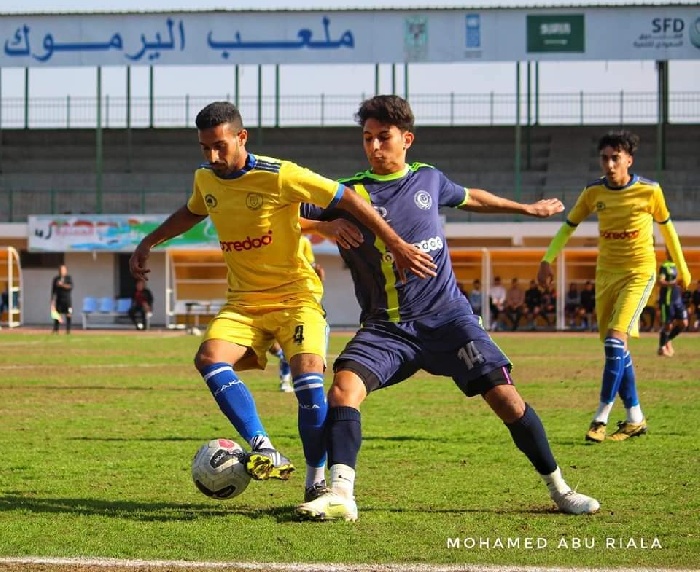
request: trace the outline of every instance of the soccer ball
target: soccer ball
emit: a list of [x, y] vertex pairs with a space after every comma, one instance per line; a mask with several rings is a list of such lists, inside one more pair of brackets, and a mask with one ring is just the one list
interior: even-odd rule
[[202, 445], [193, 457], [191, 468], [192, 479], [197, 488], [204, 494], [209, 497], [220, 500], [236, 497], [244, 492], [248, 485], [251, 478], [246, 470], [243, 458], [245, 451], [238, 443], [228, 439], [221, 438], [212, 440]]

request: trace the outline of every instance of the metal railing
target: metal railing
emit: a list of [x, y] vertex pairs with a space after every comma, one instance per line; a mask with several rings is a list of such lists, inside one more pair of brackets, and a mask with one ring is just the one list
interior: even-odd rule
[[[147, 127], [192, 127], [197, 112], [209, 102], [222, 99], [233, 101], [231, 94], [220, 94], [213, 96], [157, 96], [153, 98], [103, 96], [99, 110], [96, 97], [31, 97], [27, 100], [19, 97], [0, 98], [0, 129], [45, 128], [95, 128], [99, 116], [104, 128]], [[658, 116], [659, 101], [656, 92], [620, 92], [603, 93], [546, 93], [528, 102], [524, 95], [520, 100], [520, 119], [524, 125], [530, 117], [531, 124], [550, 125], [625, 124], [656, 123]], [[368, 94], [346, 95], [313, 95], [273, 96], [241, 96], [237, 102], [248, 126], [281, 127], [310, 126], [348, 126], [353, 124], [353, 116], [359, 104]], [[482, 94], [413, 94], [409, 98], [419, 125], [514, 125], [516, 121], [516, 95], [490, 92]], [[669, 118], [672, 123], [700, 123], [700, 92], [674, 92], [669, 95]]]
[[[97, 208], [97, 195], [93, 189], [71, 190], [61, 189], [41, 190], [13, 189], [6, 186], [0, 189], [0, 222], [26, 222], [28, 216], [36, 214], [94, 214], [100, 212], [112, 214], [167, 214], [179, 208], [190, 196], [191, 188], [111, 189], [103, 191], [101, 197], [102, 209]], [[686, 189], [682, 192], [666, 191], [666, 198], [674, 220], [700, 220], [700, 189]], [[456, 209], [443, 209], [447, 222], [512, 222], [526, 220], [522, 215], [502, 215], [470, 213]], [[533, 186], [523, 186], [516, 197], [511, 189], [490, 189], [498, 194], [526, 203], [537, 201], [544, 197], [542, 188]], [[555, 194], [568, 206], [573, 206], [580, 193], [580, 187], [561, 189]], [[564, 220], [564, 215], [559, 215], [556, 220]]]

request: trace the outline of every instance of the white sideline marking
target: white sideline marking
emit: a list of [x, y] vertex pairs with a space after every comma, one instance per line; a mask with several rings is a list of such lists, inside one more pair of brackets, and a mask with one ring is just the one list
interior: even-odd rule
[[133, 568], [169, 568], [190, 569], [219, 568], [231, 571], [239, 570], [244, 571], [314, 572], [694, 572], [689, 570], [658, 568], [575, 568], [515, 566], [451, 565], [407, 564], [348, 564], [264, 563], [214, 562], [169, 561], [161, 560], [134, 560], [103, 558], [96, 558], [0, 557], [0, 564], [30, 565], [83, 566], [103, 567], [107, 569], [112, 567]]

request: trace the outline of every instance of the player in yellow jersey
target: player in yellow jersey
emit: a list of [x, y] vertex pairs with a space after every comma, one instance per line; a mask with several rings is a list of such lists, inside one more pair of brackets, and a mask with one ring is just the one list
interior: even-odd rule
[[[269, 353], [279, 359], [279, 379], [280, 381], [279, 388], [281, 392], [290, 393], [294, 392], [292, 381], [291, 369], [280, 344], [275, 340], [269, 350]], [[319, 278], [323, 283], [325, 276], [325, 272], [323, 268], [315, 259], [310, 239], [306, 235], [301, 235], [299, 243], [299, 254], [309, 262]]]
[[298, 426], [307, 466], [305, 500], [324, 490], [325, 446], [323, 440], [323, 426], [327, 410], [323, 384], [328, 326], [321, 306], [322, 284], [307, 259], [299, 254], [300, 229], [299, 212], [302, 201], [327, 207], [333, 205], [348, 211], [369, 226], [389, 244], [397, 272], [403, 277], [409, 271], [421, 278], [435, 275], [432, 258], [399, 237], [365, 201], [349, 188], [288, 161], [254, 155], [246, 150], [247, 134], [239, 110], [229, 102], [214, 102], [202, 109], [196, 117], [199, 143], [206, 161], [195, 172], [192, 194], [188, 201], [141, 241], [130, 258], [130, 270], [136, 279], [147, 279], [147, 259], [152, 248], [186, 231], [207, 217], [213, 222], [228, 271], [227, 303], [209, 324], [193, 362], [222, 411], [251, 449], [245, 460], [247, 469], [255, 479], [288, 479], [294, 469], [290, 460], [275, 449], [261, 421], [252, 395], [235, 371], [253, 368], [264, 369], [271, 342], [277, 338], [290, 362], [298, 405]]
[[628, 337], [638, 337], [639, 318], [654, 287], [656, 276], [656, 261], [653, 237], [653, 222], [658, 223], [668, 249], [678, 266], [679, 283], [686, 287], [690, 284], [691, 278], [660, 184], [630, 172], [639, 142], [638, 136], [626, 131], [606, 133], [598, 143], [599, 160], [604, 176], [585, 187], [561, 228], [552, 240], [539, 268], [538, 279], [542, 284], [552, 276], [551, 264], [576, 228], [586, 217], [595, 212], [598, 218], [599, 238], [595, 285], [596, 310], [600, 335], [606, 352], [599, 406], [586, 434], [586, 441], [601, 442], [606, 438], [606, 426], [617, 392], [622, 399], [626, 410], [626, 419], [608, 439], [614, 441], [620, 441], [647, 433], [647, 423], [640, 406], [636, 388], [635, 374], [628, 346]]

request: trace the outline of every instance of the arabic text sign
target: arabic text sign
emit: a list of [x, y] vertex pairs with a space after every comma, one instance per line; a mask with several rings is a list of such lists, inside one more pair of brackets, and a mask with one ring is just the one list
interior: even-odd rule
[[243, 60], [241, 54], [245, 54], [245, 63], [252, 63], [247, 55], [294, 52], [305, 53], [301, 58], [313, 62], [335, 60], [328, 55], [337, 50], [352, 51], [356, 45], [353, 33], [349, 28], [339, 29], [330, 17], [320, 14], [300, 19], [298, 24], [291, 24], [284, 20], [282, 26], [265, 24], [264, 18], [252, 19], [249, 25], [237, 18], [221, 20], [219, 15], [192, 14], [168, 17], [150, 15], [115, 17], [91, 15], [79, 16], [74, 15], [38, 18], [30, 16], [0, 18], [0, 40], [4, 40], [0, 65], [134, 65], [210, 63], [223, 63]]
[[457, 10], [387, 11], [271, 12], [244, 12], [110, 15], [106, 14], [26, 15], [0, 16], [0, 67], [98, 66], [155, 65], [364, 63], [489, 61], [550, 60], [633, 60], [698, 59], [700, 55], [700, 11], [693, 7], [674, 6], [624, 7], [624, 9], [596, 8], [558, 11], [510, 9], [474, 11]]

